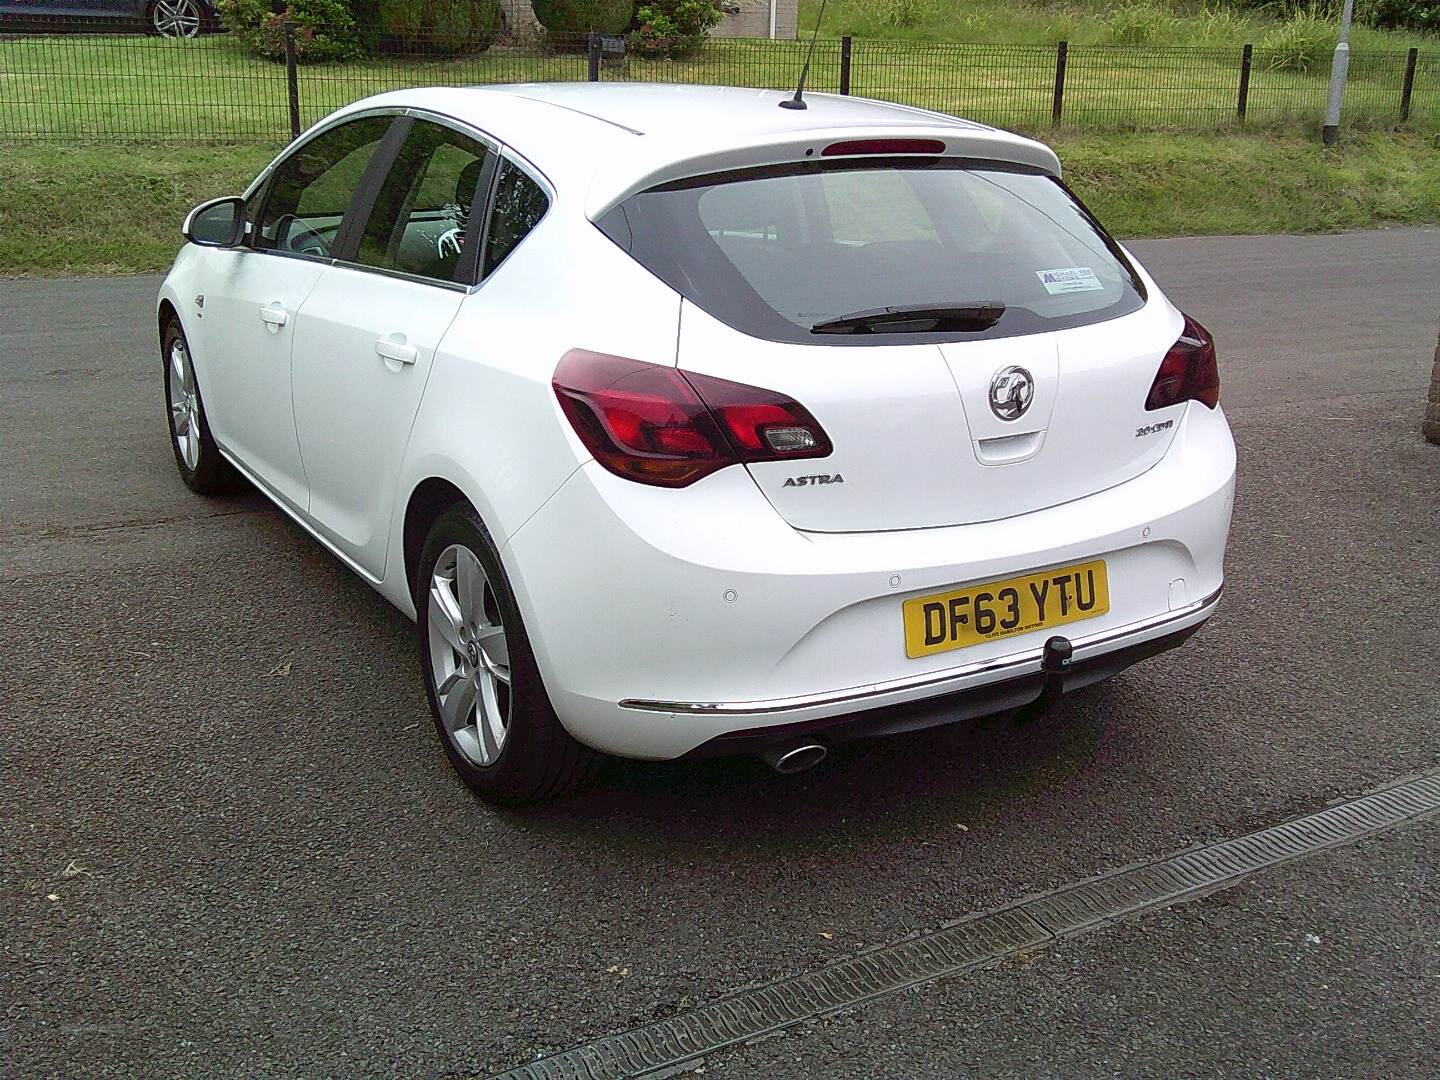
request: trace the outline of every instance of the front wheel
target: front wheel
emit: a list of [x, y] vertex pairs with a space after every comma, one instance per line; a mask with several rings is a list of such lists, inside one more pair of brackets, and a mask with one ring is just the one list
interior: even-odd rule
[[165, 393], [172, 449], [183, 480], [194, 491], [206, 495], [223, 493], [237, 486], [238, 476], [221, 454], [211, 434], [187, 339], [179, 323], [172, 318], [162, 334], [162, 351], [165, 368]]
[[151, 30], [160, 36], [174, 38], [193, 38], [199, 35], [206, 16], [197, 0], [153, 0], [150, 6], [148, 17]]
[[542, 682], [517, 605], [494, 544], [479, 517], [468, 504], [458, 504], [441, 515], [431, 529], [420, 559], [416, 596], [418, 646], [433, 721], [450, 762], [467, 785], [488, 801], [506, 805], [549, 798], [577, 785], [591, 773], [599, 757], [571, 737], [556, 717]]

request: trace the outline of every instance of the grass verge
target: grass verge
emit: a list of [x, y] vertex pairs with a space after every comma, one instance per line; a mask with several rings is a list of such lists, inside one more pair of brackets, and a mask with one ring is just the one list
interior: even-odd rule
[[[1262, 136], [1147, 134], [1067, 135], [1054, 140], [1071, 184], [1114, 233], [1126, 237], [1205, 234], [1327, 231], [1383, 225], [1440, 223], [1440, 149], [1431, 135], [1357, 134], [1332, 151], [1321, 150], [1313, 136], [1296, 132]], [[178, 226], [187, 209], [208, 197], [239, 192], [276, 150], [251, 144], [196, 146], [61, 146], [22, 143], [0, 157], [0, 276], [32, 276], [139, 272], [165, 269], [180, 244]]]
[[1325, 232], [1390, 225], [1440, 223], [1440, 139], [1432, 135], [1356, 134], [1330, 150], [1322, 149], [1313, 134], [1294, 132], [1272, 136], [1147, 134], [1066, 136], [1051, 142], [1062, 159], [1067, 180], [1112, 232], [1127, 237], [1192, 235]]

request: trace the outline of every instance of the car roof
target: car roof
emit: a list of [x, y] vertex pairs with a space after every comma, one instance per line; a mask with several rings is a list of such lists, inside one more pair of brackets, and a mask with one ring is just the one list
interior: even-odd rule
[[524, 84], [494, 89], [536, 101], [544, 101], [644, 135], [678, 135], [700, 127], [714, 135], [740, 138], [808, 128], [922, 122], [982, 130], [984, 125], [911, 107], [853, 97], [813, 92], [806, 97], [806, 110], [779, 109], [779, 102], [792, 96], [791, 92], [723, 86], [640, 83], [571, 83]]
[[391, 92], [358, 101], [340, 113], [381, 106], [425, 109], [470, 124], [494, 137], [534, 165], [562, 194], [583, 193], [587, 215], [594, 216], [641, 187], [684, 176], [803, 158], [835, 140], [862, 136], [883, 137], [909, 132], [942, 138], [950, 155], [1020, 163], [1059, 175], [1059, 163], [1052, 151], [1038, 142], [967, 120], [902, 105], [833, 94], [807, 92], [805, 111], [777, 107], [791, 92], [723, 86], [631, 83], [564, 82], [418, 88]]

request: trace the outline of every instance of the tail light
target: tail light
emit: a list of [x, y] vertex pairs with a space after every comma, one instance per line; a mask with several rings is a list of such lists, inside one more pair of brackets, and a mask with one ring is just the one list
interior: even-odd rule
[[564, 354], [551, 381], [563, 411], [588, 450], [608, 470], [630, 480], [666, 487], [684, 487], [728, 465], [744, 462], [822, 457], [832, 452], [831, 442], [813, 416], [797, 403], [773, 391], [634, 360], [576, 349]]
[[1218, 405], [1220, 383], [1213, 338], [1198, 322], [1185, 315], [1182, 334], [1165, 355], [1150, 389], [1145, 405], [1146, 410], [1156, 410], [1195, 399], [1213, 410]]

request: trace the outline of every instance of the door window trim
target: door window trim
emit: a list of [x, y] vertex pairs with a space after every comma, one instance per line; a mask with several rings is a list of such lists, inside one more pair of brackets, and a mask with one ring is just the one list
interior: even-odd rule
[[[378, 155], [374, 164], [384, 164], [377, 173], [365, 204], [353, 206], [354, 222], [344, 239], [348, 246], [342, 247], [338, 241], [332, 265], [417, 283], [431, 285], [468, 293], [473, 287], [478, 266], [477, 250], [487, 232], [500, 156], [496, 141], [488, 137], [480, 137], [437, 114], [426, 115], [423, 110], [409, 109], [391, 131], [404, 129], [381, 163]], [[381, 189], [417, 119], [480, 143], [485, 152], [472, 205], [482, 207], [482, 213], [471, 212], [467, 222], [461, 258], [454, 278], [448, 280], [397, 269], [359, 262], [356, 258], [361, 238]]]
[[[372, 205], [378, 193], [378, 186], [398, 150], [398, 144], [392, 141], [395, 132], [406, 111], [392, 107], [376, 107], [340, 116], [309, 133], [303, 140], [292, 143], [267, 166], [245, 192], [246, 205], [258, 194], [258, 211], [253, 221], [247, 221], [246, 251], [257, 254], [331, 265], [336, 262], [334, 251], [347, 241], [354, 231], [353, 216], [362, 196], [369, 188], [368, 205]], [[378, 143], [342, 215], [340, 226], [330, 255], [324, 256], [253, 246], [253, 223], [263, 221], [268, 202], [273, 192], [273, 182], [276, 171], [294, 156], [330, 132], [347, 123], [373, 117], [392, 116], [392, 121]], [[385, 169], [376, 171], [381, 164]]]
[[377, 106], [340, 115], [307, 133], [304, 141], [290, 144], [268, 164], [244, 192], [247, 205], [258, 193], [261, 217], [270, 194], [269, 185], [277, 168], [307, 145], [342, 124], [371, 116], [390, 116], [399, 120], [424, 120], [449, 129], [481, 143], [491, 154], [477, 186], [477, 199], [482, 186], [485, 192], [484, 215], [472, 215], [464, 242], [470, 251], [462, 265], [466, 273], [449, 282], [393, 269], [376, 267], [341, 258], [334, 251], [353, 256], [354, 252], [342, 246], [352, 244], [358, 251], [361, 196], [366, 195], [363, 220], [367, 220], [384, 182], [413, 124], [393, 122], [380, 142], [344, 214], [332, 256], [325, 257], [245, 246], [246, 252], [310, 261], [468, 293], [476, 292], [487, 280], [479, 276], [481, 254], [488, 239], [496, 186], [502, 159], [518, 169], [540, 188], [547, 198], [546, 209], [531, 231], [545, 221], [556, 201], [556, 189], [547, 176], [513, 147], [467, 121], [420, 106]]
[[[555, 201], [555, 189], [543, 174], [511, 147], [503, 145], [500, 157], [533, 182], [546, 198], [545, 210], [527, 232], [514, 244], [517, 249], [532, 232], [538, 228], [549, 215]], [[492, 181], [485, 219], [485, 230], [481, 239], [482, 245], [475, 253], [477, 275], [483, 265], [483, 249], [488, 246], [494, 207], [494, 200], [498, 187], [500, 172], [498, 161]], [[478, 279], [472, 290], [477, 289], [488, 279], [488, 275]]]

